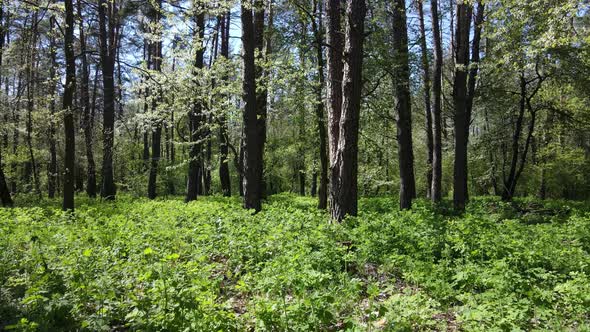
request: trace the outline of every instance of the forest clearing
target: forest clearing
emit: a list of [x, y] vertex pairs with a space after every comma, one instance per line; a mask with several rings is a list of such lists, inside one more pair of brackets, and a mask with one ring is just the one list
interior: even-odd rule
[[327, 214], [316, 209], [314, 199], [283, 194], [270, 197], [263, 211], [255, 215], [239, 208], [239, 200], [212, 196], [187, 205], [180, 198], [154, 201], [121, 197], [115, 203], [100, 203], [84, 198], [73, 216], [60, 211], [58, 202], [52, 200], [33, 208], [21, 207], [0, 211], [0, 278], [3, 282], [0, 303], [0, 324], [18, 331], [55, 331], [59, 330], [226, 331], [264, 330], [273, 331], [349, 331], [466, 330], [470, 331], [521, 330], [586, 331], [590, 326], [590, 205], [551, 200], [542, 204], [526, 199], [504, 204], [497, 198], [473, 198], [463, 217], [457, 217], [449, 206], [434, 208], [428, 201], [419, 201], [412, 211], [397, 211], [393, 198], [360, 199], [360, 214], [341, 224], [328, 222]]

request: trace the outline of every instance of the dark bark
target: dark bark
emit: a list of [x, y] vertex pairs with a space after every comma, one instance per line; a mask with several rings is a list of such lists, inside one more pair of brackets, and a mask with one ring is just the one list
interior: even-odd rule
[[86, 38], [83, 23], [84, 21], [82, 11], [82, 1], [78, 0], [77, 5], [79, 20], [79, 32], [81, 59], [81, 68], [80, 95], [82, 110], [83, 122], [82, 120], [85, 141], [85, 145], [87, 165], [87, 172], [86, 193], [91, 198], [96, 198], [96, 167], [94, 158], [93, 145], [94, 117], [93, 117], [90, 103], [89, 84], [89, 71], [88, 56], [86, 53]]
[[340, 121], [342, 110], [342, 88], [343, 68], [344, 34], [342, 30], [341, 17], [341, 0], [325, 0], [326, 16], [327, 21], [326, 28], [326, 32], [328, 48], [327, 53], [327, 78], [326, 83], [328, 115], [328, 133], [329, 155], [329, 166], [330, 170], [329, 181], [329, 191], [330, 201], [334, 202], [338, 194], [339, 186], [339, 171], [336, 159], [339, 141], [340, 125]]
[[[201, 132], [203, 113], [202, 101], [197, 98], [194, 102], [188, 115], [190, 136], [189, 159], [187, 186], [187, 190], [185, 198], [185, 202], [196, 200], [200, 190], [202, 190], [201, 179], [201, 163], [200, 158], [202, 150], [201, 137]], [[197, 33], [196, 37], [199, 43], [203, 43], [205, 24], [203, 13], [198, 13], [196, 17], [196, 25]], [[195, 75], [199, 74], [199, 70], [203, 68], [204, 52], [200, 47], [196, 52], [195, 61], [194, 65], [196, 69]], [[195, 78], [195, 85], [197, 81]]]
[[0, 150], [0, 202], [1, 200], [3, 206], [13, 206], [13, 202], [7, 183], [5, 175], [3, 169], [2, 154], [1, 147]]
[[470, 116], [468, 113], [467, 100], [468, 96], [467, 89], [467, 74], [469, 63], [469, 43], [470, 27], [472, 12], [472, 6], [466, 3], [461, 2], [457, 4], [457, 20], [455, 32], [455, 75], [453, 87], [453, 97], [455, 109], [454, 116], [455, 146], [454, 179], [453, 177], [453, 197], [454, 207], [456, 210], [463, 211], [468, 197], [468, 190], [467, 185], [468, 177], [467, 152]]
[[241, 10], [242, 34], [243, 80], [243, 96], [244, 108], [243, 112], [244, 134], [244, 150], [243, 167], [244, 171], [243, 184], [244, 195], [243, 204], [244, 208], [259, 211], [261, 210], [261, 196], [263, 145], [263, 138], [260, 134], [260, 121], [258, 118], [260, 109], [257, 105], [259, 95], [256, 92], [256, 85], [257, 69], [255, 63], [255, 50], [258, 40], [263, 38], [260, 36], [256, 37], [256, 33], [262, 33], [254, 26], [252, 11], [246, 0], [242, 0]]
[[[303, 82], [299, 82], [296, 86], [297, 92], [296, 92], [299, 97], [297, 102], [298, 114], [297, 118], [298, 124], [298, 159], [298, 166], [295, 171], [299, 186], [299, 196], [305, 196], [306, 178], [306, 168], [305, 164], [306, 162], [305, 153], [307, 133], [306, 132], [306, 110], [305, 99], [303, 93]], [[304, 71], [306, 66], [305, 63], [305, 54], [300, 47], [299, 53], [300, 65], [301, 70]], [[303, 44], [306, 44], [306, 24], [302, 24], [301, 32]]]
[[318, 175], [317, 171], [314, 171], [312, 174], [312, 179], [311, 183], [310, 194], [312, 197], [316, 197], [317, 191], [317, 183]]
[[48, 141], [49, 145], [50, 159], [47, 170], [48, 194], [48, 198], [55, 198], [56, 184], [58, 170], [57, 159], [55, 118], [56, 112], [56, 87], [57, 81], [56, 82], [57, 57], [57, 47], [55, 37], [56, 30], [55, 29], [55, 16], [50, 16], [50, 41], [49, 52], [51, 64], [49, 74], [50, 78], [48, 91], [49, 89], [50, 98], [49, 107], [51, 118], [49, 125]]
[[[229, 169], [229, 146], [228, 148], [229, 141], [227, 120], [224, 114], [222, 114], [219, 119], [219, 138], [220, 146], [219, 151], [220, 155], [219, 174], [222, 192], [223, 196], [230, 197], [231, 195], [231, 181]], [[229, 42], [230, 22], [231, 16], [228, 11], [222, 18], [221, 22], [221, 44], [220, 55], [227, 60], [229, 57]], [[229, 100], [230, 96], [227, 95], [223, 97]], [[223, 80], [227, 81], [229, 77], [224, 77]]]
[[[13, 123], [14, 127], [12, 139], [12, 153], [17, 155], [18, 150], [20, 134], [19, 128], [20, 119], [19, 112], [19, 101], [16, 101], [13, 110], [12, 108], [13, 114]], [[16, 193], [18, 189], [16, 179], [15, 181], [17, 170], [17, 163], [12, 161], [11, 166], [11, 170], [14, 175], [10, 185], [12, 193]], [[22, 74], [18, 73], [17, 91], [20, 91], [22, 86]]]
[[441, 97], [442, 91], [442, 70], [443, 60], [442, 45], [440, 31], [438, 8], [438, 0], [431, 0], [431, 13], [433, 34], [434, 56], [433, 99], [432, 111], [433, 131], [432, 178], [431, 191], [431, 200], [436, 203], [440, 201], [442, 196], [442, 132], [442, 122], [441, 118], [442, 112], [442, 101]]
[[467, 107], [467, 132], [469, 132], [469, 127], [471, 120], [474, 98], [480, 59], [480, 44], [484, 18], [485, 5], [482, 1], [478, 1], [477, 11], [474, 23], [474, 29], [470, 63], [468, 87], [466, 107]]
[[116, 196], [116, 187], [114, 181], [113, 156], [115, 113], [115, 97], [114, 74], [115, 55], [118, 42], [116, 33], [117, 17], [117, 11], [116, 2], [103, 0], [99, 0], [98, 5], [99, 27], [100, 51], [100, 59], [102, 71], [103, 85], [103, 152], [101, 197], [110, 200], [114, 200]]
[[[315, 39], [316, 57], [318, 76], [318, 85], [316, 89], [316, 97], [315, 112], [318, 130], [319, 142], [319, 150], [320, 168], [319, 173], [320, 179], [318, 191], [318, 209], [327, 209], [328, 174], [329, 160], [328, 151], [326, 124], [323, 97], [323, 90], [325, 82], [324, 71], [325, 66], [322, 46], [323, 42], [322, 33], [323, 33], [322, 22], [322, 0], [314, 0], [314, 11], [316, 16], [312, 22], [312, 28]], [[317, 171], [313, 178], [317, 183]], [[314, 187], [312, 183], [312, 196], [314, 196]]]
[[[0, 147], [0, 200], [3, 206], [12, 206], [13, 202], [7, 183], [5, 175], [3, 169], [2, 152], [2, 148], [7, 146], [8, 142], [7, 135], [3, 138], [3, 142], [4, 141]], [[0, 67], [2, 66], [3, 54], [4, 49], [5, 31], [4, 26], [2, 26], [2, 20], [4, 16], [4, 6], [0, 2], [0, 63]], [[0, 83], [2, 79], [0, 71]]]
[[28, 62], [26, 68], [26, 75], [28, 82], [26, 86], [27, 96], [26, 132], [26, 142], [29, 154], [29, 160], [25, 165], [25, 177], [28, 183], [32, 177], [33, 179], [33, 188], [36, 194], [41, 195], [37, 164], [34, 152], [32, 139], [33, 131], [33, 121], [32, 117], [35, 106], [35, 92], [37, 79], [36, 75], [37, 55], [38, 21], [38, 13], [39, 9], [36, 8], [32, 14], [29, 47]]
[[423, 6], [423, 0], [418, 0], [417, 3], [419, 15], [420, 29], [420, 35], [421, 57], [423, 73], [424, 93], [425, 119], [427, 154], [426, 163], [427, 161], [426, 181], [426, 194], [427, 198], [431, 198], [431, 192], [433, 173], [433, 169], [432, 165], [433, 161], [433, 133], [432, 120], [431, 97], [430, 66], [428, 55], [428, 51], [426, 39], [426, 33]]
[[74, 113], [73, 101], [76, 86], [75, 67], [74, 40], [74, 10], [72, 0], [65, 0], [65, 21], [64, 48], [66, 68], [66, 76], [63, 99], [64, 123], [65, 145], [64, 181], [63, 192], [63, 210], [74, 210], [74, 200], [75, 168], [75, 136]]
[[395, 0], [393, 6], [393, 45], [394, 55], [396, 62], [393, 71], [394, 86], [396, 99], [397, 125], [398, 157], [399, 161], [400, 181], [400, 209], [411, 209], [412, 201], [416, 196], [414, 169], [414, 160], [412, 140], [412, 126], [411, 103], [409, 87], [409, 78], [410, 74], [408, 48], [408, 41], [406, 17], [405, 0]]
[[[148, 199], [155, 199], [157, 195], [157, 178], [161, 154], [162, 119], [156, 119], [155, 128], [153, 128], [152, 139], [152, 144], [150, 168], [148, 183]], [[153, 67], [152, 69], [157, 72], [161, 72], [162, 56], [162, 38], [157, 31], [152, 31], [152, 34], [156, 35], [157, 41], [152, 46]], [[160, 24], [162, 0], [156, 2], [157, 7], [151, 8], [153, 24], [157, 25]], [[161, 93], [158, 89], [152, 92], [157, 95], [152, 102], [152, 111], [157, 114], [158, 111], [158, 107], [161, 97]]]
[[239, 194], [242, 198], [244, 195], [244, 185], [243, 187], [244, 179], [244, 168], [245, 146], [245, 135], [243, 129], [242, 132], [240, 140], [240, 146], [237, 166], [238, 164], [238, 176]]
[[337, 149], [335, 161], [335, 167], [338, 171], [337, 190], [331, 194], [333, 200], [331, 206], [331, 214], [333, 219], [340, 222], [348, 215], [356, 216], [358, 208], [357, 201], [358, 149], [358, 135], [362, 88], [362, 71], [363, 57], [364, 25], [366, 6], [364, 0], [347, 0], [346, 17], [347, 17], [345, 51], [346, 55], [343, 76], [342, 94], [343, 98]]
[[211, 195], [211, 183], [212, 179], [211, 172], [212, 148], [212, 143], [210, 127], [212, 124], [212, 118], [213, 117], [209, 116], [207, 125], [204, 127], [205, 131], [204, 135], [206, 139], [204, 164], [203, 167], [203, 195]]

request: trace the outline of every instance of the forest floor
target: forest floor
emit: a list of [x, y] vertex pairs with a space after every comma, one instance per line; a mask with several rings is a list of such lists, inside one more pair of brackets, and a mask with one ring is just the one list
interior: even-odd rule
[[329, 224], [327, 215], [315, 209], [315, 199], [283, 194], [270, 197], [261, 213], [254, 215], [241, 209], [238, 198], [206, 197], [185, 205], [180, 198], [154, 201], [121, 196], [114, 204], [79, 198], [75, 215], [61, 213], [58, 201], [48, 201], [34, 207], [21, 197], [21, 207], [0, 210], [0, 329], [55, 331], [83, 330], [96, 331], [231, 331], [236, 330], [307, 331], [518, 330], [590, 330], [590, 204], [577, 202], [521, 200], [508, 204], [492, 198], [474, 198], [463, 216], [454, 215], [449, 208], [418, 201], [411, 212], [398, 212], [395, 198], [368, 198], [360, 200], [360, 215], [341, 224]]

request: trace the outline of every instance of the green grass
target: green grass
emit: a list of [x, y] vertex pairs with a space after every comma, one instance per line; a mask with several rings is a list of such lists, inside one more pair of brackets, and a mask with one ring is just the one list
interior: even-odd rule
[[394, 198], [361, 199], [359, 218], [351, 218], [341, 225], [329, 224], [327, 216], [315, 209], [315, 200], [284, 194], [271, 197], [257, 216], [241, 209], [237, 198], [208, 197], [187, 205], [179, 199], [152, 201], [122, 196], [114, 204], [79, 198], [75, 215], [61, 213], [58, 201], [46, 201], [34, 206], [0, 209], [0, 329], [56, 331], [78, 330], [205, 331], [259, 330], [280, 331], [362, 331], [463, 330], [467, 331], [548, 330], [590, 331], [590, 207], [583, 203], [522, 200], [510, 205], [493, 198], [474, 198], [464, 216], [454, 216], [446, 206], [435, 208], [419, 200], [411, 212], [398, 212]]

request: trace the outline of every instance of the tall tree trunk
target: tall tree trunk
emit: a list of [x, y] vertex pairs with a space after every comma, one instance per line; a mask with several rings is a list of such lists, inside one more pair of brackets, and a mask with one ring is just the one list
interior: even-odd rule
[[427, 154], [426, 189], [426, 194], [427, 198], [432, 198], [431, 192], [433, 173], [433, 138], [432, 116], [431, 101], [430, 67], [428, 56], [428, 51], [426, 38], [426, 34], [423, 5], [423, 0], [418, 0], [417, 3], [419, 15], [420, 27], [420, 34], [421, 56], [423, 73], [424, 93], [425, 118]]
[[[20, 134], [19, 125], [20, 121], [19, 110], [20, 109], [19, 105], [20, 101], [16, 101], [14, 106], [12, 110], [13, 112], [13, 123], [14, 127], [12, 139], [12, 152], [15, 156], [18, 152], [19, 140]], [[18, 189], [16, 180], [15, 180], [17, 172], [17, 163], [12, 161], [11, 166], [11, 171], [13, 175], [13, 178], [10, 185], [12, 193], [16, 193]], [[18, 81], [16, 85], [17, 91], [20, 91], [23, 83], [22, 76], [19, 72], [17, 80]]]
[[101, 196], [108, 200], [114, 200], [116, 195], [116, 189], [114, 181], [113, 156], [114, 138], [115, 108], [114, 66], [116, 49], [118, 44], [115, 32], [115, 28], [117, 17], [117, 12], [116, 1], [99, 0], [98, 6], [99, 26], [100, 52], [100, 60], [102, 69], [103, 87], [103, 152], [102, 175], [102, 183]]
[[[243, 160], [244, 172], [243, 185], [244, 193], [243, 206], [247, 209], [261, 210], [261, 201], [262, 195], [261, 188], [262, 176], [263, 138], [260, 134], [260, 121], [258, 118], [258, 112], [261, 108], [257, 107], [256, 79], [257, 75], [257, 70], [255, 62], [255, 50], [258, 40], [263, 38], [255, 35], [262, 32], [258, 29], [255, 29], [251, 6], [247, 0], [242, 0], [241, 7], [242, 37], [243, 77], [243, 95], [244, 109], [243, 113], [244, 133], [244, 156]], [[258, 7], [258, 11], [262, 10]]]
[[346, 58], [343, 75], [342, 96], [342, 112], [340, 120], [340, 129], [335, 161], [335, 166], [338, 171], [338, 182], [337, 191], [332, 194], [333, 199], [331, 207], [332, 218], [340, 222], [348, 215], [357, 215], [357, 199], [358, 149], [358, 135], [362, 88], [362, 70], [363, 58], [364, 24], [366, 12], [366, 5], [364, 0], [347, 0], [346, 14], [347, 18], [345, 49]]
[[[320, 180], [318, 191], [318, 209], [327, 209], [328, 174], [329, 161], [326, 126], [323, 97], [323, 90], [325, 82], [324, 73], [324, 69], [325, 65], [322, 44], [323, 44], [322, 33], [323, 35], [322, 0], [314, 0], [314, 9], [315, 17], [312, 21], [312, 29], [315, 37], [316, 57], [318, 76], [318, 85], [316, 89], [315, 113], [317, 123], [319, 140]], [[317, 177], [317, 171], [313, 176], [314, 181]]]
[[340, 185], [339, 182], [339, 171], [336, 158], [339, 143], [340, 121], [342, 110], [342, 95], [343, 61], [344, 41], [341, 20], [341, 0], [325, 0], [325, 4], [327, 20], [327, 43], [329, 46], [327, 52], [327, 82], [326, 91], [327, 91], [328, 121], [329, 162], [330, 173], [329, 184], [329, 193], [331, 205], [336, 201]]
[[[6, 135], [0, 147], [0, 200], [3, 206], [12, 206], [13, 204], [9, 189], [7, 184], [5, 175], [3, 170], [2, 149], [7, 146], [8, 142], [7, 136]], [[2, 65], [4, 47], [5, 33], [5, 29], [2, 23], [4, 15], [4, 7], [3, 3], [0, 3], [0, 68]], [[0, 82], [2, 81], [1, 70], [0, 72]]]
[[[197, 199], [201, 185], [200, 176], [201, 171], [200, 168], [200, 157], [202, 148], [201, 139], [201, 132], [203, 113], [202, 101], [198, 96], [188, 114], [190, 137], [189, 160], [187, 184], [187, 192], [185, 198], [185, 202], [189, 202]], [[197, 13], [196, 20], [196, 27], [197, 31], [195, 36], [199, 44], [203, 44], [205, 26], [204, 13]], [[195, 64], [195, 76], [199, 74], [203, 66], [204, 51], [201, 47], [196, 51]], [[199, 81], [195, 77], [195, 85]]]
[[39, 9], [35, 8], [32, 15], [29, 48], [28, 61], [26, 69], [26, 75], [28, 82], [26, 86], [27, 96], [26, 138], [26, 141], [29, 153], [29, 160], [25, 165], [25, 176], [28, 182], [32, 175], [33, 181], [33, 187], [36, 194], [41, 195], [36, 158], [34, 153], [32, 140], [33, 130], [33, 114], [35, 107], [36, 71], [37, 57], [38, 20], [38, 13]]
[[[157, 177], [161, 155], [162, 120], [158, 115], [152, 135], [152, 151], [148, 184], [148, 199], [155, 199], [157, 195]], [[161, 72], [162, 54], [162, 38], [159, 32], [159, 28], [155, 28], [157, 31], [150, 32], [155, 35], [157, 39], [152, 48], [153, 54], [153, 70], [157, 72]], [[162, 0], [158, 0], [156, 3], [156, 7], [151, 7], [153, 18], [153, 24], [157, 25], [161, 24], [160, 19], [161, 21]], [[152, 102], [152, 110], [156, 115], [158, 112], [158, 107], [161, 97], [161, 91], [157, 90], [153, 92], [157, 95]]]
[[81, 70], [80, 95], [82, 107], [83, 121], [82, 120], [85, 140], [85, 145], [87, 164], [87, 176], [86, 193], [91, 198], [96, 198], [96, 167], [94, 159], [93, 146], [93, 135], [94, 119], [91, 113], [89, 87], [89, 72], [88, 57], [86, 53], [86, 39], [83, 24], [84, 21], [82, 11], [82, 0], [77, 0], [77, 8], [79, 20], [79, 32], [81, 59]]
[[396, 100], [396, 111], [398, 115], [397, 122], [397, 131], [398, 151], [400, 175], [400, 209], [411, 209], [412, 201], [416, 196], [414, 169], [414, 161], [412, 139], [412, 126], [411, 103], [409, 87], [409, 77], [410, 73], [409, 66], [408, 41], [406, 17], [405, 0], [395, 0], [393, 6], [393, 42], [394, 56], [397, 61], [393, 70], [393, 75]]
[[442, 43], [441, 41], [438, 8], [438, 0], [431, 0], [431, 14], [434, 49], [434, 61], [435, 65], [434, 69], [433, 88], [433, 102], [432, 109], [433, 131], [432, 177], [431, 192], [431, 200], [436, 203], [440, 201], [442, 196], [442, 133], [442, 122], [441, 118], [442, 112], [442, 101], [441, 97], [442, 91], [442, 70], [443, 60]]
[[468, 177], [467, 152], [469, 128], [469, 122], [470, 117], [468, 113], [467, 100], [468, 96], [466, 82], [467, 84], [467, 72], [469, 64], [469, 43], [470, 27], [472, 12], [472, 8], [470, 4], [463, 2], [458, 2], [457, 7], [457, 20], [455, 34], [455, 74], [453, 90], [453, 95], [455, 110], [454, 115], [455, 149], [454, 176], [453, 181], [454, 186], [453, 191], [453, 196], [454, 206], [456, 210], [463, 211], [468, 197], [468, 189], [467, 185]]
[[65, 149], [64, 181], [63, 198], [63, 210], [74, 210], [74, 194], [75, 172], [75, 137], [74, 114], [73, 100], [76, 86], [75, 74], [74, 33], [74, 12], [72, 0], [65, 0], [65, 9], [66, 17], [65, 19], [64, 48], [66, 67], [66, 79], [64, 89], [63, 101], [64, 119]]
[[56, 58], [57, 47], [55, 37], [56, 32], [55, 27], [55, 16], [50, 16], [50, 42], [49, 51], [51, 64], [49, 74], [50, 78], [48, 88], [50, 97], [49, 108], [51, 117], [49, 125], [48, 141], [49, 145], [50, 159], [47, 170], [48, 194], [48, 198], [55, 198], [56, 182], [58, 170], [57, 161], [56, 136], [55, 120], [56, 110], [56, 89], [57, 79], [56, 75], [57, 63], [57, 56]]
[[[306, 136], [306, 110], [305, 97], [303, 94], [303, 83], [299, 82], [296, 86], [298, 98], [297, 104], [298, 112], [298, 141], [299, 145], [298, 150], [298, 165], [296, 172], [299, 184], [299, 192], [300, 196], [305, 196], [306, 176], [305, 158]], [[301, 71], [304, 72], [306, 67], [305, 62], [305, 55], [302, 49], [300, 48], [299, 57]], [[306, 39], [307, 31], [305, 22], [302, 26], [301, 33], [303, 41], [303, 44], [307, 44]]]
[[[230, 197], [231, 195], [231, 180], [229, 170], [229, 141], [227, 121], [226, 117], [223, 113], [219, 119], [219, 138], [220, 146], [219, 151], [220, 155], [219, 174], [222, 191], [223, 196]], [[229, 57], [229, 42], [230, 22], [231, 16], [228, 11], [222, 18], [221, 25], [221, 56], [227, 60]], [[225, 83], [228, 79], [228, 77], [224, 77], [223, 80]], [[229, 94], [223, 97], [229, 100]]]

